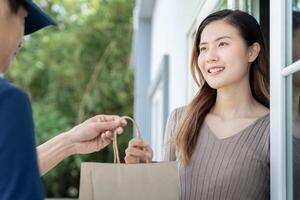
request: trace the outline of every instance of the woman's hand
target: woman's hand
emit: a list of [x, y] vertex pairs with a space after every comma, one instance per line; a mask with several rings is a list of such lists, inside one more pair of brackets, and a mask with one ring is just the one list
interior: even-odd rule
[[132, 139], [129, 143], [127, 148], [125, 152], [126, 154], [125, 158], [125, 162], [128, 164], [141, 163], [150, 162], [152, 161], [153, 153], [153, 152], [150, 146], [143, 141], [138, 139]]

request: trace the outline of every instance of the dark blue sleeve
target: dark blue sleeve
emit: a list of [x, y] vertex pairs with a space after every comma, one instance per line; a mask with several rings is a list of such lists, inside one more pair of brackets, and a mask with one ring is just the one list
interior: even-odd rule
[[35, 143], [34, 130], [31, 107], [29, 100], [26, 94], [20, 90], [14, 87], [9, 87], [8, 89], [0, 91], [0, 199], [27, 200], [27, 199], [34, 200], [38, 200], [43, 199], [43, 191], [42, 182], [39, 173]]

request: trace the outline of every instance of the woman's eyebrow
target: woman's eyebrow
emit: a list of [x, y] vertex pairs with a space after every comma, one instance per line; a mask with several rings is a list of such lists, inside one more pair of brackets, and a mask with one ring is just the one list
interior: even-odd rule
[[[224, 39], [233, 39], [229, 36], [220, 36], [222, 37], [218, 37], [218, 38], [214, 40], [217, 41]], [[202, 42], [199, 44], [199, 46], [204, 45], [209, 43], [206, 42]]]

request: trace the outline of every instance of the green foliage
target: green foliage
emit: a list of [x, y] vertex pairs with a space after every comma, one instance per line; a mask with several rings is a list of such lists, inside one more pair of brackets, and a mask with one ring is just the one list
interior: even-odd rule
[[[24, 46], [15, 64], [8, 75], [8, 79], [27, 91], [32, 101], [33, 110], [36, 128], [37, 143], [40, 144], [61, 132], [67, 130], [76, 124], [76, 123], [99, 113], [125, 115], [132, 116], [133, 102], [133, 74], [130, 62], [132, 27], [132, 18], [133, 0], [53, 0], [49, 1], [39, 0], [38, 2], [44, 10], [56, 19], [58, 26], [45, 29], [26, 38]], [[101, 151], [90, 155], [77, 155], [66, 159], [55, 168], [43, 177], [46, 190], [47, 197], [76, 197], [78, 193], [80, 170], [80, 165], [82, 161], [113, 162], [112, 148], [109, 147]], [[132, 126], [125, 129], [125, 133], [119, 139], [120, 152], [124, 158], [124, 150], [131, 135]]]

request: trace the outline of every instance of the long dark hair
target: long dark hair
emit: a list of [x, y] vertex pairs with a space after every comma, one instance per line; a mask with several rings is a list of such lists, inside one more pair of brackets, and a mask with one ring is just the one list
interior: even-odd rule
[[258, 23], [254, 17], [245, 12], [237, 10], [230, 10], [226, 9], [211, 14], [203, 20], [199, 27], [194, 41], [191, 62], [191, 71], [194, 79], [200, 88], [200, 89], [194, 98], [185, 109], [184, 114], [178, 128], [177, 128], [174, 140], [179, 158], [179, 159], [184, 165], [188, 164], [194, 150], [202, 124], [206, 116], [216, 102], [216, 97], [217, 91], [209, 86], [204, 79], [197, 62], [198, 57], [200, 52], [199, 47], [202, 32], [206, 26], [212, 22], [219, 20], [222, 20], [238, 29], [241, 36], [249, 47], [256, 42], [260, 44], [260, 51], [258, 57], [251, 63], [249, 75], [249, 81], [253, 97], [264, 106], [269, 108], [269, 65], [265, 46], [262, 33]]

